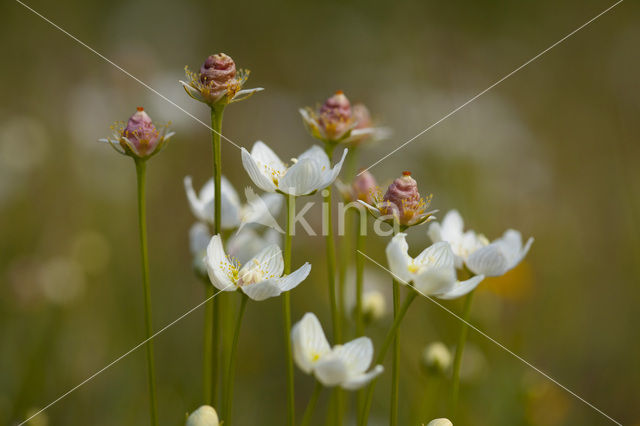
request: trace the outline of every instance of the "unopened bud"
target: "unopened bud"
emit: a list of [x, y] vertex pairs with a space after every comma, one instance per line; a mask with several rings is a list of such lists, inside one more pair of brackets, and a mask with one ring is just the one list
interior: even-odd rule
[[214, 408], [207, 405], [203, 405], [189, 415], [186, 422], [185, 426], [219, 426], [220, 424], [218, 416]]
[[354, 199], [363, 201], [368, 204], [372, 204], [374, 196], [378, 189], [377, 183], [373, 175], [369, 172], [365, 170], [356, 176], [352, 184], [352, 188]]
[[353, 127], [351, 106], [349, 101], [342, 91], [338, 91], [334, 95], [327, 99], [320, 109], [318, 119], [318, 123], [327, 140], [333, 141], [337, 141], [343, 138]]
[[158, 143], [161, 139], [160, 134], [149, 116], [142, 107], [138, 107], [136, 112], [129, 119], [125, 128], [122, 133], [122, 136], [126, 138], [135, 148], [135, 150], [140, 157], [143, 157], [154, 151]]
[[405, 171], [402, 177], [395, 179], [393, 183], [389, 186], [383, 198], [383, 214], [388, 215], [393, 215], [401, 225], [410, 225], [417, 216], [424, 212], [425, 206], [425, 202], [421, 198], [417, 187], [417, 183], [411, 176], [411, 172]]
[[220, 53], [209, 56], [205, 61], [201, 67], [199, 76], [200, 82], [210, 87], [212, 95], [221, 94], [226, 91], [228, 84], [236, 78], [236, 68], [235, 63], [231, 57], [223, 53]]
[[366, 291], [362, 296], [362, 313], [366, 323], [368, 324], [374, 321], [381, 319], [386, 313], [386, 301], [384, 295], [380, 291], [374, 290]]
[[452, 357], [449, 348], [441, 342], [434, 342], [424, 348], [422, 356], [422, 365], [428, 372], [440, 374], [445, 372], [451, 367]]

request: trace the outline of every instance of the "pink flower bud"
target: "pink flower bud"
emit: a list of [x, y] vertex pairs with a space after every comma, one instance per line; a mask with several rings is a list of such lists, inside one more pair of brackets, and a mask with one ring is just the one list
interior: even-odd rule
[[207, 87], [207, 99], [212, 102], [217, 102], [223, 95], [227, 94], [227, 90], [236, 85], [236, 68], [235, 63], [231, 57], [223, 53], [220, 53], [209, 56], [202, 65], [200, 69], [199, 79], [201, 83]]
[[421, 197], [418, 191], [417, 183], [411, 176], [411, 172], [405, 171], [402, 177], [395, 179], [393, 183], [389, 186], [383, 198], [381, 209], [385, 215], [393, 215], [401, 225], [411, 225], [417, 217], [424, 213], [425, 207], [425, 202]]
[[158, 143], [161, 139], [160, 134], [154, 125], [151, 119], [142, 107], [138, 107], [136, 112], [129, 119], [126, 126], [122, 132], [122, 136], [128, 140], [135, 148], [136, 154], [141, 157], [143, 157], [154, 151]]
[[352, 106], [352, 116], [356, 124], [354, 129], [363, 129], [372, 127], [372, 121], [369, 110], [363, 103], [358, 103]]
[[354, 199], [363, 201], [368, 204], [373, 204], [374, 197], [378, 189], [376, 181], [374, 177], [369, 171], [364, 171], [357, 175], [352, 184], [352, 191]]
[[350, 103], [348, 99], [342, 91], [338, 91], [331, 97], [327, 99], [320, 109], [318, 119], [318, 123], [324, 134], [327, 139], [333, 141], [337, 141], [343, 138], [353, 127], [352, 112]]

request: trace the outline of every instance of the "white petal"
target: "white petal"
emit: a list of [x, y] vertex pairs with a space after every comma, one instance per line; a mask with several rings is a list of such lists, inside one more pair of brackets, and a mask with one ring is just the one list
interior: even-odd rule
[[311, 270], [311, 266], [309, 263], [305, 263], [305, 264], [290, 274], [283, 277], [278, 280], [278, 285], [281, 291], [283, 292], [291, 290], [299, 285], [302, 281], [306, 279]]
[[441, 226], [439, 222], [434, 222], [429, 225], [427, 232], [428, 237], [431, 239], [432, 243], [443, 241], [442, 232]]
[[505, 254], [504, 249], [502, 245], [495, 242], [477, 250], [466, 259], [466, 264], [469, 269], [476, 274], [490, 276], [499, 276], [508, 271], [509, 267], [510, 261]]
[[415, 258], [414, 263], [417, 265], [427, 265], [439, 268], [450, 267], [454, 267], [454, 255], [450, 245], [448, 242], [442, 241], [434, 244], [424, 250]]
[[343, 154], [340, 161], [333, 167], [330, 172], [328, 171], [324, 172], [323, 181], [322, 186], [325, 187], [329, 186], [338, 176], [341, 170], [344, 161], [348, 152], [348, 149], [344, 149]]
[[380, 210], [376, 207], [369, 204], [362, 200], [356, 200], [361, 204], [376, 218], [380, 217]]
[[245, 89], [241, 90], [237, 92], [231, 100], [231, 102], [235, 102], [246, 99], [247, 98], [260, 91], [264, 90], [264, 88], [258, 87], [259, 88]]
[[349, 378], [347, 365], [341, 358], [334, 356], [330, 353], [319, 360], [316, 365], [314, 370], [315, 376], [323, 385], [329, 387], [338, 385], [346, 381]]
[[442, 293], [452, 286], [456, 279], [455, 269], [452, 267], [446, 267], [442, 268], [430, 268], [420, 273], [413, 278], [414, 287], [423, 295], [430, 295]]
[[372, 370], [367, 373], [349, 377], [348, 379], [341, 384], [341, 387], [347, 390], [356, 390], [360, 389], [366, 385], [384, 372], [384, 367], [381, 365], [376, 365]]
[[268, 192], [275, 192], [276, 186], [270, 176], [266, 176], [266, 170], [258, 164], [245, 148], [242, 148], [241, 152], [243, 165], [246, 171], [253, 182], [257, 186], [261, 189]]
[[[258, 265], [263, 273], [265, 279], [278, 278], [282, 275], [284, 267], [282, 252], [279, 246], [275, 245], [270, 245], [264, 249], [250, 260], [246, 264], [243, 270], [247, 269], [251, 269]], [[242, 270], [240, 273], [240, 278], [242, 278]]]
[[320, 167], [316, 161], [310, 158], [300, 159], [291, 167], [280, 181], [277, 188], [284, 193], [299, 196], [309, 194], [323, 187], [322, 175]]
[[184, 185], [190, 208], [195, 217], [200, 220], [205, 222], [212, 223], [213, 221], [213, 211], [211, 211], [211, 215], [208, 217], [205, 213], [205, 205], [196, 194], [196, 193], [193, 187], [191, 175], [184, 178]]
[[292, 329], [291, 334], [293, 357], [296, 363], [301, 370], [307, 374], [311, 372], [319, 359], [330, 352], [330, 347], [318, 318], [312, 313], [306, 313], [303, 317]]
[[282, 293], [275, 278], [267, 280], [252, 284], [244, 285], [240, 287], [243, 292], [249, 297], [253, 300], [257, 301], [261, 301], [269, 298], [278, 296]]
[[189, 232], [189, 236], [190, 250], [192, 254], [199, 254], [205, 251], [210, 241], [211, 237], [208, 226], [201, 222], [197, 222], [192, 225]]
[[359, 337], [343, 345], [335, 347], [333, 351], [334, 355], [342, 359], [345, 363], [348, 369], [349, 375], [358, 375], [364, 372], [370, 366], [373, 356], [373, 345], [371, 339], [367, 337]]
[[266, 165], [276, 170], [281, 171], [286, 170], [286, 166], [280, 159], [275, 152], [262, 141], [258, 141], [254, 143], [251, 152], [251, 156], [258, 162], [264, 165]]
[[243, 225], [253, 223], [259, 224], [282, 231], [275, 218], [278, 215], [282, 205], [283, 198], [281, 194], [271, 193], [266, 194], [261, 197], [256, 194], [252, 188], [248, 187], [244, 189], [247, 200], [247, 205], [242, 209], [241, 222]]
[[194, 88], [189, 84], [185, 82], [180, 80], [179, 82], [180, 82], [187, 93], [190, 96], [199, 101], [207, 103], [206, 102], [206, 101], [198, 90]]
[[408, 254], [408, 245], [406, 241], [406, 233], [399, 233], [394, 236], [387, 246], [386, 251], [387, 261], [394, 278], [402, 280], [406, 284], [410, 282], [412, 278], [409, 272], [409, 266], [413, 260]]
[[205, 259], [205, 263], [210, 280], [219, 290], [232, 291], [236, 290], [235, 284], [230, 277], [228, 273], [232, 267], [224, 251], [220, 235], [214, 235], [208, 245]]
[[442, 224], [442, 228], [441, 232], [443, 240], [451, 242], [458, 240], [462, 236], [464, 228], [464, 224], [463, 219], [458, 211], [454, 209], [448, 212], [443, 219]]
[[438, 298], [448, 300], [457, 298], [463, 296], [467, 294], [476, 288], [481, 281], [485, 278], [483, 275], [478, 275], [462, 282], [458, 281], [445, 293], [436, 295]]
[[317, 162], [321, 167], [325, 167], [326, 169], [330, 169], [330, 160], [324, 149], [317, 145], [313, 145], [313, 146], [298, 156], [298, 160], [307, 159], [311, 159]]

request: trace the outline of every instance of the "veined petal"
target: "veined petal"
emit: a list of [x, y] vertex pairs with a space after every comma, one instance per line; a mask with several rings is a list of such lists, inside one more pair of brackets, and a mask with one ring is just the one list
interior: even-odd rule
[[278, 285], [281, 291], [283, 292], [291, 290], [299, 285], [302, 281], [306, 279], [311, 269], [311, 265], [307, 262], [295, 271], [290, 274], [278, 279]]
[[373, 345], [371, 339], [367, 337], [359, 337], [343, 345], [337, 346], [333, 349], [333, 354], [344, 361], [348, 369], [349, 375], [357, 375], [363, 373], [370, 366], [373, 356]]
[[293, 355], [294, 360], [300, 369], [307, 374], [311, 372], [319, 359], [329, 353], [331, 350], [320, 323], [317, 317], [312, 313], [306, 313], [299, 322], [295, 324], [291, 332], [291, 336]]
[[395, 278], [400, 278], [406, 284], [410, 282], [412, 278], [409, 269], [413, 259], [408, 254], [408, 245], [406, 241], [406, 233], [399, 233], [394, 236], [387, 246], [386, 251], [387, 260], [389, 267]]
[[464, 222], [462, 217], [458, 211], [454, 209], [449, 211], [444, 217], [442, 223], [442, 227], [441, 232], [443, 240], [451, 242], [455, 241], [462, 237], [463, 232], [464, 228]]
[[208, 226], [201, 222], [195, 222], [190, 229], [189, 234], [190, 251], [194, 255], [202, 253], [205, 251], [211, 239], [211, 237]]
[[438, 268], [453, 267], [455, 262], [454, 258], [454, 254], [449, 243], [444, 241], [442, 241], [434, 244], [424, 250], [413, 260], [416, 265], [427, 265]]
[[274, 192], [277, 188], [271, 177], [266, 175], [266, 171], [258, 164], [245, 148], [242, 148], [241, 152], [243, 165], [246, 171], [253, 182], [257, 186], [261, 189], [267, 192]]
[[310, 158], [299, 159], [287, 172], [281, 180], [278, 185], [279, 190], [287, 194], [298, 196], [309, 194], [323, 187], [322, 184], [322, 178], [320, 168], [317, 162]]
[[274, 244], [265, 248], [250, 260], [249, 260], [245, 266], [247, 268], [253, 268], [257, 264], [263, 273], [265, 279], [278, 278], [282, 275], [284, 267], [282, 252], [279, 246]]
[[315, 376], [323, 385], [329, 387], [341, 384], [347, 380], [349, 376], [348, 372], [348, 368], [344, 360], [336, 356], [331, 352], [320, 359], [317, 363], [314, 370]]
[[209, 277], [211, 281], [219, 290], [232, 291], [236, 290], [235, 282], [232, 279], [229, 272], [233, 270], [234, 266], [229, 261], [224, 251], [220, 235], [214, 235], [208, 245], [204, 262], [206, 266]]
[[341, 160], [329, 171], [324, 171], [322, 187], [326, 187], [330, 185], [338, 176], [341, 170], [344, 161], [349, 150], [345, 148], [342, 155]]
[[213, 213], [209, 216], [206, 215], [205, 209], [205, 205], [197, 195], [193, 187], [191, 175], [184, 178], [184, 185], [190, 208], [195, 217], [200, 220], [210, 223], [212, 223]]
[[257, 283], [240, 286], [240, 288], [247, 296], [253, 300], [257, 301], [261, 301], [269, 298], [279, 296], [282, 292], [278, 285], [277, 279], [269, 279]]
[[324, 149], [317, 145], [313, 145], [312, 147], [308, 149], [298, 156], [298, 160], [305, 159], [311, 159], [317, 162], [321, 166], [328, 168], [330, 168], [330, 160]]
[[476, 288], [481, 281], [485, 278], [483, 275], [477, 275], [465, 281], [456, 281], [450, 289], [444, 293], [440, 294], [436, 294], [436, 297], [447, 300], [454, 299], [463, 296], [467, 294]]
[[476, 274], [488, 276], [498, 276], [502, 275], [508, 271], [510, 265], [510, 261], [507, 257], [501, 244], [495, 242], [477, 250], [466, 259], [466, 264], [469, 269]]
[[418, 291], [424, 295], [432, 295], [441, 293], [447, 290], [456, 280], [455, 268], [452, 267], [430, 268], [417, 274], [413, 279], [414, 286]]
[[259, 88], [245, 89], [241, 90], [237, 92], [231, 100], [231, 103], [240, 101], [246, 99], [256, 93], [265, 89], [264, 88], [258, 87]]
[[251, 156], [257, 161], [262, 164], [273, 168], [278, 171], [282, 172], [286, 170], [286, 166], [275, 153], [268, 145], [261, 141], [256, 141], [253, 146], [251, 152]]
[[384, 367], [381, 365], [376, 365], [372, 370], [367, 373], [354, 376], [351, 376], [345, 381], [341, 384], [341, 388], [348, 390], [356, 390], [360, 389], [366, 385], [384, 372]]

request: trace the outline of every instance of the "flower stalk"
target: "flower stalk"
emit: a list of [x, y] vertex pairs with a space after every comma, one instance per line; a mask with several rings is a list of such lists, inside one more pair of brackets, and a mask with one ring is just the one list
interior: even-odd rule
[[148, 371], [148, 380], [150, 407], [150, 419], [152, 425], [157, 426], [158, 422], [157, 406], [156, 383], [153, 342], [150, 338], [153, 334], [149, 272], [146, 217], [146, 202], [145, 195], [146, 173], [146, 163], [144, 159], [134, 159], [136, 168], [137, 182], [138, 213], [139, 225], [139, 232], [141, 255], [141, 262], [143, 282], [145, 313], [145, 322], [147, 342], [146, 347]]
[[460, 373], [464, 348], [466, 342], [468, 331], [468, 323], [474, 291], [472, 291], [465, 297], [462, 316], [463, 322], [460, 332], [453, 363], [452, 384], [450, 407], [451, 417], [455, 417], [459, 393]]
[[232, 414], [233, 392], [236, 366], [237, 350], [241, 326], [247, 303], [249, 297], [243, 293], [241, 297], [241, 300], [234, 331], [229, 357], [227, 380], [225, 388], [226, 396], [225, 406], [223, 418], [227, 426], [232, 424]]
[[[396, 332], [393, 342], [392, 376], [391, 393], [391, 397], [390, 418], [389, 422], [390, 426], [397, 426], [398, 416], [399, 377], [398, 365], [399, 357], [399, 338]], [[394, 320], [396, 319], [400, 306], [400, 292], [399, 283], [394, 279], [392, 284], [393, 288], [393, 306]]]
[[303, 426], [308, 426], [311, 420], [320, 395], [323, 388], [322, 384], [316, 380], [314, 390], [305, 410], [302, 421], [300, 425]]
[[[394, 316], [394, 321], [385, 338], [375, 362], [377, 364], [382, 364], [389, 348], [395, 338], [400, 325], [410, 306], [418, 294], [413, 288], [405, 298], [402, 304], [396, 312]], [[368, 423], [368, 418], [371, 406], [375, 382], [375, 380], [370, 383], [370, 384], [367, 390], [361, 416], [360, 417], [359, 426], [366, 426]]]
[[[287, 396], [287, 425], [292, 426], [295, 424], [295, 405], [294, 382], [294, 371], [291, 338], [291, 311], [290, 292], [288, 291], [283, 294], [282, 305], [285, 344], [286, 364]], [[292, 237], [294, 233], [295, 205], [295, 196], [291, 195], [285, 195], [286, 201], [287, 214], [286, 231], [284, 245], [284, 273], [289, 274], [291, 270]]]

